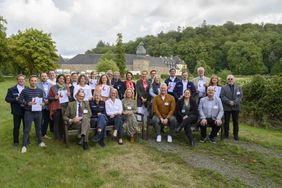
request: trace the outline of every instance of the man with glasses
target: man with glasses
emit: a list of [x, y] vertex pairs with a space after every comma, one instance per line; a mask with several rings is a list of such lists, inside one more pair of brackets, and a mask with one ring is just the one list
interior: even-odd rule
[[239, 139], [238, 135], [239, 129], [238, 121], [240, 108], [240, 103], [243, 96], [243, 93], [241, 88], [235, 84], [235, 78], [233, 75], [229, 75], [228, 74], [227, 79], [228, 84], [221, 88], [221, 99], [223, 104], [224, 112], [224, 137], [227, 138], [229, 137], [229, 127], [230, 115], [232, 115], [233, 126], [233, 130], [234, 140], [238, 141]]
[[90, 107], [88, 102], [84, 101], [85, 94], [83, 90], [78, 90], [78, 91], [75, 96], [76, 100], [77, 101], [70, 102], [67, 107], [66, 111], [63, 117], [64, 121], [67, 122], [70, 127], [80, 129], [81, 141], [80, 139], [79, 143], [82, 142], [83, 149], [85, 150], [89, 149], [88, 140], [89, 131], [90, 125], [90, 120], [91, 114]]

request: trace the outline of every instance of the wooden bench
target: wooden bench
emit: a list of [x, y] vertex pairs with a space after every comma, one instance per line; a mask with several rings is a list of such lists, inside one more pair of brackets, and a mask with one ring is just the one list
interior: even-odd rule
[[[69, 144], [69, 137], [73, 135], [78, 135], [79, 133], [79, 129], [74, 129], [70, 128], [69, 124], [66, 121], [64, 124], [64, 142], [66, 145], [67, 147]], [[145, 135], [144, 120], [144, 115], [139, 113], [135, 113], [136, 117], [138, 116], [137, 121], [141, 127], [142, 129], [142, 137], [144, 140]], [[94, 133], [98, 129], [95, 127], [90, 127], [89, 132], [89, 134]], [[115, 125], [107, 125], [106, 127], [106, 131], [108, 131], [113, 130], [114, 126]]]

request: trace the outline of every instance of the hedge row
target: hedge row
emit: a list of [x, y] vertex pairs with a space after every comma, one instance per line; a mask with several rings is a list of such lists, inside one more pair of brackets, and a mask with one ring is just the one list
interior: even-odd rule
[[248, 123], [251, 124], [262, 127], [266, 127], [277, 128], [282, 129], [282, 76], [265, 77], [257, 75], [253, 77], [250, 82], [243, 85], [243, 91], [244, 95], [242, 103], [242, 119]]

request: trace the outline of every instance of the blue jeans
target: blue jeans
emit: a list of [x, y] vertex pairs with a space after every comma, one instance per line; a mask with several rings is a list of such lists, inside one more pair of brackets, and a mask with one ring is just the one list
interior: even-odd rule
[[31, 128], [33, 120], [35, 125], [36, 135], [38, 140], [38, 144], [42, 142], [41, 127], [42, 112], [41, 111], [35, 112], [29, 111], [25, 111], [24, 119], [25, 125], [23, 139], [23, 146], [27, 146], [28, 144], [29, 135]]

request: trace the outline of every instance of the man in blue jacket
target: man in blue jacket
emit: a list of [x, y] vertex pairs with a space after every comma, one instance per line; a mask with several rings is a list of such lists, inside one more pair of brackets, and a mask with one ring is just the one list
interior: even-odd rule
[[19, 145], [19, 132], [21, 121], [23, 122], [23, 130], [25, 126], [24, 121], [24, 108], [19, 102], [19, 96], [21, 92], [25, 87], [24, 85], [25, 83], [25, 76], [21, 74], [20, 74], [16, 77], [17, 79], [17, 85], [14, 86], [8, 89], [5, 99], [6, 102], [10, 103], [11, 107], [11, 112], [13, 115], [13, 137], [14, 145], [17, 146]]
[[191, 91], [191, 95], [194, 96], [195, 96], [196, 90], [194, 85], [193, 82], [189, 81], [188, 78], [188, 72], [186, 71], [185, 70], [182, 74], [182, 80], [178, 81], [175, 86], [173, 91], [173, 95], [174, 95], [176, 101], [181, 98], [185, 90], [188, 89]]

